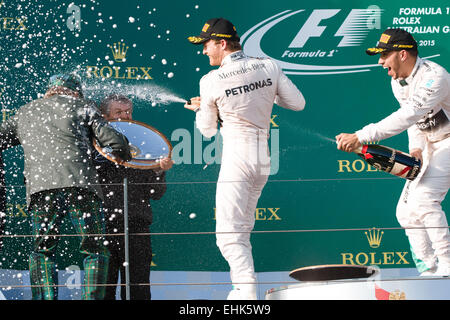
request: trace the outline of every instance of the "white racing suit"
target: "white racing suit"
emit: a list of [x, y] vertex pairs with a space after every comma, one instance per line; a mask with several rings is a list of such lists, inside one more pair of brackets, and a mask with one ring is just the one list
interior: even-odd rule
[[204, 136], [211, 137], [217, 133], [218, 120], [222, 123], [221, 134], [223, 138], [223, 147], [221, 165], [216, 192], [216, 233], [217, 245], [230, 267], [230, 275], [234, 289], [252, 289], [243, 299], [256, 299], [256, 281], [250, 239], [250, 233], [254, 226], [256, 205], [270, 173], [270, 159], [268, 147], [269, 130], [271, 114], [274, 102], [282, 107], [298, 111], [304, 109], [305, 101], [303, 95], [272, 60], [247, 57], [241, 50], [224, 57], [221, 67], [205, 75], [200, 82], [201, 105], [196, 115], [196, 126]]
[[420, 174], [414, 181], [406, 183], [398, 203], [396, 215], [400, 225], [404, 228], [410, 243], [413, 257], [418, 271], [435, 270], [439, 262], [439, 267], [450, 268], [450, 237], [446, 216], [441, 206], [450, 186], [450, 77], [445, 69], [433, 62], [417, 58], [413, 71], [407, 79], [391, 81], [393, 92], [401, 107], [388, 117], [375, 124], [371, 124], [356, 132], [360, 142], [364, 143], [385, 139], [408, 129], [409, 145], [410, 150], [419, 148], [423, 150], [423, 164]]

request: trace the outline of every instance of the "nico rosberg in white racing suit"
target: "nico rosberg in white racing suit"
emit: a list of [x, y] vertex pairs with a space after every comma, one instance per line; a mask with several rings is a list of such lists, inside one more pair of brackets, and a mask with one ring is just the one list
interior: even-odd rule
[[[411, 154], [420, 158], [423, 162], [420, 174], [415, 180], [406, 182], [397, 206], [396, 215], [400, 225], [404, 228], [409, 240], [414, 261], [419, 272], [423, 275], [450, 276], [450, 238], [447, 220], [441, 205], [450, 187], [450, 80], [448, 72], [441, 66], [431, 61], [421, 59], [417, 55], [417, 44], [410, 34], [400, 29], [388, 29], [383, 34], [376, 48], [371, 48], [366, 51], [370, 55], [381, 53], [379, 62], [392, 78], [391, 83], [394, 95], [401, 106], [398, 110], [379, 122], [370, 124], [351, 135], [343, 134], [337, 136], [338, 148], [348, 151], [359, 143], [382, 140], [407, 130], [409, 141], [409, 149]], [[400, 48], [413, 49], [413, 53]]]
[[286, 108], [298, 111], [304, 109], [305, 101], [303, 95], [272, 60], [247, 57], [241, 50], [238, 37], [234, 27], [229, 21], [220, 18], [207, 21], [200, 36], [188, 38], [191, 43], [198, 44], [203, 43], [203, 54], [208, 55], [211, 65], [221, 66], [202, 77], [200, 84], [200, 97], [191, 98], [192, 105], [186, 104], [186, 108], [196, 111], [196, 126], [204, 136], [211, 137], [217, 133], [218, 122], [221, 122], [221, 134], [223, 138], [223, 145], [221, 165], [216, 192], [216, 238], [218, 247], [230, 266], [230, 276], [234, 287], [227, 299], [257, 299], [256, 281], [250, 237], [255, 221], [255, 212], [257, 203], [270, 172], [270, 158], [268, 146], [269, 130], [271, 114], [274, 103]]

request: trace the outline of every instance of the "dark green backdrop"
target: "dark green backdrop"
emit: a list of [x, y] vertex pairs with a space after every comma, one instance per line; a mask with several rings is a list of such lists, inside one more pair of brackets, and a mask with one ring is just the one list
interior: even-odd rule
[[[4, 120], [18, 108], [44, 92], [49, 76], [57, 72], [77, 71], [84, 80], [88, 96], [98, 102], [108, 92], [134, 93], [134, 118], [156, 127], [172, 141], [176, 166], [167, 174], [168, 186], [166, 196], [154, 203], [153, 244], [155, 270], [226, 271], [227, 267], [217, 248], [213, 234], [162, 234], [158, 233], [213, 232], [215, 227], [214, 212], [215, 185], [220, 165], [219, 139], [205, 140], [194, 127], [194, 115], [173, 97], [188, 98], [198, 95], [198, 82], [211, 68], [200, 47], [187, 43], [187, 36], [198, 34], [207, 18], [223, 16], [236, 25], [246, 52], [251, 55], [261, 52], [288, 65], [284, 70], [303, 93], [307, 101], [305, 111], [296, 113], [274, 106], [271, 131], [272, 173], [258, 204], [255, 233], [252, 237], [257, 271], [283, 271], [309, 265], [339, 263], [376, 264], [382, 267], [413, 267], [407, 241], [395, 218], [395, 208], [404, 180], [368, 168], [356, 155], [339, 152], [331, 139], [341, 132], [353, 132], [369, 122], [377, 121], [398, 108], [390, 87], [390, 79], [382, 68], [376, 67], [377, 57], [366, 56], [364, 50], [375, 43], [386, 27], [410, 27], [419, 45], [420, 55], [449, 68], [448, 4], [444, 1], [436, 1], [428, 6], [421, 1], [317, 1], [308, 3], [296, 1], [228, 1], [220, 3], [212, 1], [74, 1], [75, 8], [68, 5], [73, 1], [42, 1], [38, 4], [27, 1], [0, 0], [0, 100]], [[30, 221], [25, 209], [22, 150], [18, 147], [3, 152], [8, 190], [7, 231], [11, 234], [30, 235]], [[31, 238], [8, 238], [0, 261], [2, 269], [26, 269]], [[72, 264], [80, 264], [76, 238], [62, 238], [60, 245], [60, 269]], [[365, 232], [372, 227], [395, 229], [385, 230], [380, 241], [371, 247]], [[407, 151], [407, 137], [405, 133], [380, 143]], [[115, 61], [110, 46], [122, 42], [128, 47], [124, 61]], [[344, 47], [340, 40], [351, 38], [352, 17], [358, 15], [357, 36]], [[369, 9], [364, 15], [354, 9]], [[78, 29], [76, 22], [79, 11], [81, 20]], [[306, 39], [303, 45], [293, 39]], [[74, 233], [70, 226], [63, 233]], [[313, 23], [315, 17], [323, 18]]]

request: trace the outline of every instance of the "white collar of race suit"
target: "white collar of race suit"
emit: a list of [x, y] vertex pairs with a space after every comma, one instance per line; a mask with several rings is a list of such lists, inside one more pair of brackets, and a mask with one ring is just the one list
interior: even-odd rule
[[413, 69], [411, 73], [407, 78], [403, 79], [399, 79], [398, 81], [401, 86], [405, 86], [410, 84], [417, 73], [419, 69], [423, 62], [423, 61], [420, 57], [416, 57], [416, 62]]
[[243, 59], [247, 56], [242, 52], [244, 51], [240, 50], [231, 53], [225, 57], [222, 61], [221, 66], [222, 66], [228, 63], [239, 60]]

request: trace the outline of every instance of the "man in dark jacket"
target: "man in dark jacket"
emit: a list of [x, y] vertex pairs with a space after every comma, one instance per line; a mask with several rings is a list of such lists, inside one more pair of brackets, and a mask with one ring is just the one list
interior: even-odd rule
[[[151, 294], [149, 283], [150, 279], [150, 268], [152, 260], [151, 238], [149, 234], [149, 228], [152, 222], [152, 210], [149, 199], [158, 200], [162, 197], [166, 190], [165, 177], [165, 171], [172, 167], [173, 161], [168, 158], [160, 159], [160, 169], [138, 169], [117, 165], [97, 153], [94, 158], [94, 163], [98, 171], [103, 192], [107, 234], [112, 234], [107, 238], [110, 255], [107, 284], [117, 284], [119, 272], [122, 285], [125, 285], [125, 245], [123, 236], [113, 236], [124, 232], [124, 222], [123, 218], [124, 202], [123, 181], [126, 176], [128, 183], [128, 205], [129, 219], [128, 223], [129, 237], [130, 300], [150, 300]], [[121, 95], [110, 95], [101, 102], [100, 109], [106, 120], [132, 120], [132, 101]], [[106, 290], [105, 299], [114, 300], [116, 293], [116, 286], [107, 286]], [[121, 285], [121, 299], [126, 300], [126, 287]]]
[[102, 147], [109, 147], [117, 157], [125, 161], [132, 159], [126, 137], [114, 130], [103, 118], [94, 104], [83, 98], [80, 82], [73, 74], [51, 76], [48, 90], [42, 99], [35, 100], [21, 107], [16, 114], [0, 125], [0, 140], [12, 146], [22, 144], [25, 162], [24, 173], [26, 184], [28, 209], [32, 217], [34, 239], [34, 246], [29, 259], [29, 265], [33, 299], [57, 299], [57, 275], [55, 271], [55, 255], [59, 237], [59, 229], [64, 217], [69, 215], [77, 233], [81, 236], [80, 252], [85, 255], [84, 264], [85, 273], [83, 291], [83, 299], [103, 299], [106, 279], [109, 253], [104, 243], [104, 223], [101, 205], [102, 193], [98, 183], [98, 177], [91, 160], [92, 146], [92, 139], [97, 139]]

